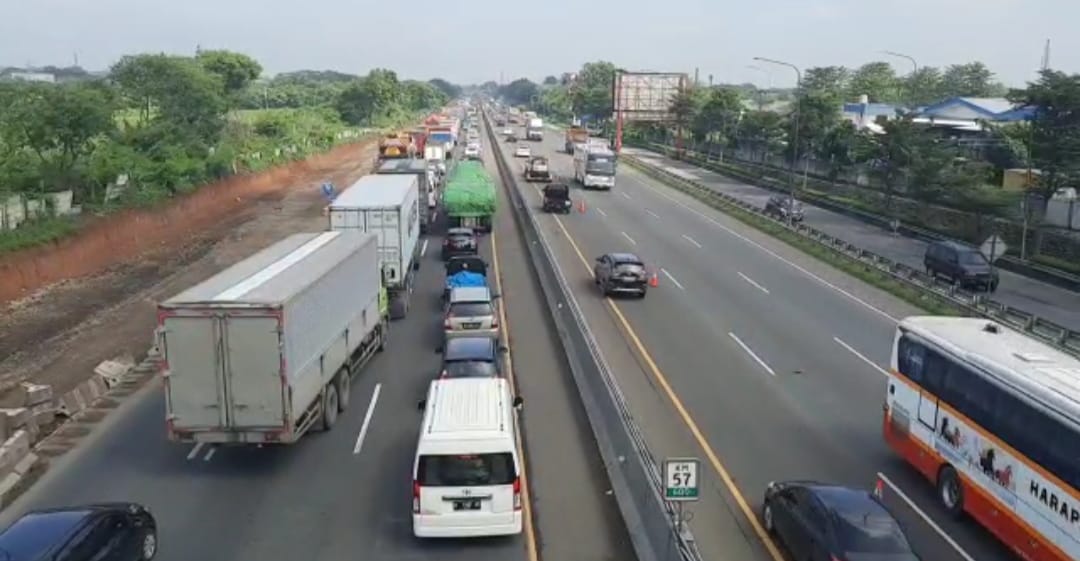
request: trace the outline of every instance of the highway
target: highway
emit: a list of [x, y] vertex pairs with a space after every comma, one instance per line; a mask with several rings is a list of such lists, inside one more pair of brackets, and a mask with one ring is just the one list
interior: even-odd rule
[[[932, 487], [892, 454], [880, 437], [884, 380], [896, 320], [919, 312], [884, 293], [861, 284], [728, 217], [623, 165], [612, 192], [584, 192], [575, 185], [571, 195], [585, 206], [568, 216], [541, 215], [541, 223], [590, 325], [656, 455], [701, 457], [709, 476], [703, 501], [691, 505], [693, 529], [705, 559], [778, 559], [774, 545], [765, 546], [760, 525], [753, 521], [768, 481], [802, 477], [872, 489], [879, 473], [885, 476], [884, 496], [924, 560], [1004, 561], [1013, 557], [976, 524], [949, 520], [935, 501]], [[604, 299], [592, 284], [591, 269], [593, 258], [612, 251], [633, 251], [658, 272], [658, 284], [644, 300]], [[557, 175], [572, 176], [570, 157], [561, 153], [562, 135], [548, 131], [542, 145], [532, 142], [534, 152], [549, 156]], [[519, 183], [538, 205], [535, 188]], [[504, 153], [510, 158], [513, 144], [503, 144]]]
[[[162, 561], [273, 561], [362, 559], [380, 561], [427, 558], [491, 561], [562, 561], [633, 558], [614, 500], [605, 494], [606, 478], [580, 405], [539, 302], [537, 288], [521, 262], [521, 249], [509, 210], [498, 216], [496, 233], [484, 241], [482, 252], [491, 264], [497, 256], [516, 269], [501, 277], [514, 377], [529, 378], [517, 390], [525, 399], [522, 428], [526, 445], [526, 532], [510, 539], [422, 541], [412, 537], [410, 501], [413, 457], [421, 413], [416, 406], [437, 370], [441, 320], [440, 295], [443, 275], [439, 254], [440, 236], [428, 237], [409, 317], [392, 323], [388, 350], [376, 356], [353, 381], [351, 406], [330, 433], [308, 435], [292, 447], [221, 448], [175, 444], [165, 440], [162, 389], [157, 379], [129, 398], [74, 450], [57, 459], [39, 482], [0, 514], [0, 523], [6, 526], [16, 515], [30, 509], [115, 500], [133, 500], [147, 505], [158, 519]], [[567, 517], [562, 511], [568, 505], [587, 518]], [[322, 230], [325, 218], [315, 218], [309, 229]]]
[[[926, 242], [913, 238], [893, 235], [887, 230], [829, 210], [805, 203], [805, 224], [890, 259], [922, 270]], [[999, 302], [1018, 308], [1068, 328], [1080, 331], [1080, 293], [1000, 269], [1000, 285], [992, 297]], [[685, 162], [681, 162], [651, 151], [625, 147], [624, 153], [636, 156], [689, 179], [696, 180], [709, 187], [762, 207], [774, 192], [733, 179]]]

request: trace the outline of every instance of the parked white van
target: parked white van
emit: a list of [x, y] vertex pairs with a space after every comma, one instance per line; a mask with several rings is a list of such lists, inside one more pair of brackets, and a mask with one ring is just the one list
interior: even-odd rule
[[521, 397], [512, 397], [508, 381], [498, 378], [463, 378], [433, 381], [430, 386], [427, 399], [419, 403], [424, 413], [413, 469], [413, 530], [416, 537], [476, 537], [520, 534], [522, 530], [521, 466], [523, 461], [518, 454], [514, 409], [522, 405]]

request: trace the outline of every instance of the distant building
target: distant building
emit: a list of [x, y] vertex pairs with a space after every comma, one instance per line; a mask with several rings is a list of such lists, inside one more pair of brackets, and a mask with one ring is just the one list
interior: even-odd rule
[[983, 122], [998, 123], [1016, 122], [1030, 120], [1034, 114], [1034, 108], [1021, 106], [1003, 98], [954, 97], [923, 108], [915, 116], [914, 122], [926, 123], [936, 127], [950, 128], [959, 132], [978, 132], [984, 129]]
[[862, 95], [857, 103], [845, 103], [842, 107], [842, 118], [850, 122], [858, 129], [865, 129], [875, 133], [883, 133], [884, 129], [876, 122], [881, 118], [890, 120], [905, 112], [906, 108], [892, 104], [878, 103], [869, 103], [868, 96]]
[[39, 82], [56, 83], [56, 77], [53, 73], [17, 71], [15, 72], [11, 72], [8, 76], [11, 80], [18, 81]]

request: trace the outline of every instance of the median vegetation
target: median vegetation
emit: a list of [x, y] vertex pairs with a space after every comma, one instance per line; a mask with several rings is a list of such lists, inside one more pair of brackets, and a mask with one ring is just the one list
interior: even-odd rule
[[151, 54], [125, 56], [100, 77], [86, 72], [67, 73], [55, 83], [0, 82], [0, 253], [56, 240], [77, 229], [80, 215], [101, 214], [127, 207], [153, 205], [229, 176], [256, 172], [358, 140], [371, 129], [406, 125], [424, 112], [444, 105], [457, 88], [441, 80], [425, 82], [399, 80], [392, 70], [378, 69], [363, 77], [331, 72], [299, 72], [261, 80], [262, 65], [244, 54], [226, 51], [199, 51], [194, 57]]

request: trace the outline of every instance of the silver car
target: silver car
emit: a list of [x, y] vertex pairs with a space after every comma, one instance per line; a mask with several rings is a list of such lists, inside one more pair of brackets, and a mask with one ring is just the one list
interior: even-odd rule
[[491, 293], [490, 289], [486, 287], [454, 287], [450, 292], [443, 324], [445, 339], [464, 336], [473, 337], [488, 337], [497, 338], [499, 333], [499, 323], [497, 306], [495, 302], [499, 296]]

